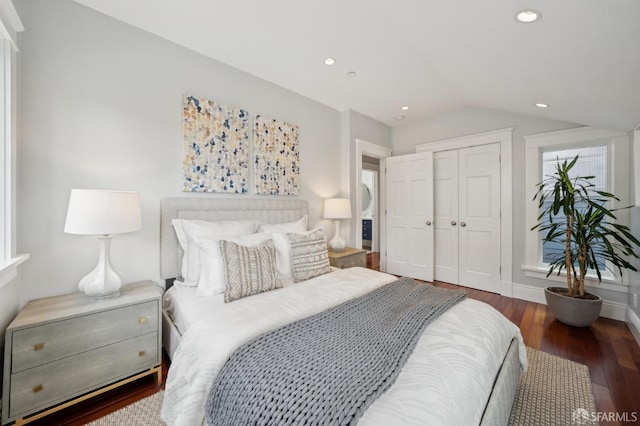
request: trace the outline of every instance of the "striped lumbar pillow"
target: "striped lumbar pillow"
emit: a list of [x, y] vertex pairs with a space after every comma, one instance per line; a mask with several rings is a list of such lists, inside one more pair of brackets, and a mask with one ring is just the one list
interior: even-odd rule
[[258, 246], [248, 247], [230, 241], [220, 240], [220, 250], [224, 266], [225, 284], [224, 302], [230, 302], [248, 296], [282, 287], [282, 282], [277, 278], [276, 259], [275, 250], [272, 239]]
[[294, 282], [300, 282], [332, 271], [330, 265], [326, 244], [323, 233], [319, 232], [308, 235], [298, 234], [287, 234], [291, 244], [291, 263]]

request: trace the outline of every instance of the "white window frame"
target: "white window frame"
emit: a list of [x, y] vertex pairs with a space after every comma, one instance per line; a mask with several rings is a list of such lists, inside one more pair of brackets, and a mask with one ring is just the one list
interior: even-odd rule
[[0, 109], [0, 164], [2, 168], [0, 172], [0, 289], [17, 276], [17, 267], [30, 257], [26, 254], [16, 255], [15, 226], [15, 174], [16, 121], [15, 114], [17, 102], [15, 95], [15, 90], [17, 86], [16, 75], [16, 57], [18, 50], [16, 42], [18, 33], [25, 30], [12, 3], [8, 0], [0, 0], [0, 53], [2, 60], [0, 64], [0, 101], [3, 105]]
[[[538, 211], [538, 203], [532, 200], [536, 192], [536, 184], [542, 180], [542, 152], [552, 150], [572, 149], [589, 146], [607, 145], [607, 174], [608, 190], [621, 199], [611, 207], [616, 208], [629, 206], [629, 141], [628, 134], [620, 132], [590, 127], [582, 127], [575, 129], [525, 136], [525, 160], [526, 216], [525, 263], [522, 267], [528, 277], [566, 282], [566, 276], [564, 272], [558, 276], [556, 271], [547, 278], [548, 267], [543, 266], [542, 259], [542, 245], [540, 233], [530, 229], [537, 223]], [[594, 287], [621, 292], [627, 292], [627, 287], [617, 272], [611, 272], [607, 270], [602, 273], [602, 283], [598, 284], [595, 274], [588, 274], [585, 283], [588, 287]], [[618, 223], [629, 225], [629, 213], [627, 209], [617, 212]], [[626, 282], [628, 278], [627, 272], [623, 278]]]

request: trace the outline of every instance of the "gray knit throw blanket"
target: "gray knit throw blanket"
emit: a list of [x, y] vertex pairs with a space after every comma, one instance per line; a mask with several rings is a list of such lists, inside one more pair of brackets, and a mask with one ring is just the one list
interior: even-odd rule
[[465, 291], [445, 289], [418, 283], [409, 278], [402, 278], [392, 283], [318, 314], [289, 324], [264, 334], [240, 346], [225, 364], [211, 387], [205, 409], [208, 425], [342, 425], [355, 424], [366, 408], [394, 382], [426, 326], [449, 308], [466, 297]]

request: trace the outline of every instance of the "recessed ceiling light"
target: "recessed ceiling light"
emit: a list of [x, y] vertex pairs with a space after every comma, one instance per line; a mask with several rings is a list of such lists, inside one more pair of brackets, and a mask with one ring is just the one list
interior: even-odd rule
[[548, 104], [542, 103], [536, 103], [535, 106], [541, 108], [548, 108], [549, 106]]
[[397, 116], [396, 115], [395, 120], [399, 121], [404, 119], [407, 118], [403, 115], [398, 115], [400, 116]]
[[349, 71], [347, 74], [347, 76], [352, 78], [357, 76], [356, 72], [354, 71]]
[[527, 9], [521, 11], [516, 14], [516, 18], [518, 22], [525, 23], [532, 23], [537, 21], [541, 19], [542, 16], [540, 12], [536, 10], [531, 9]]
[[336, 61], [335, 60], [334, 58], [329, 57], [327, 58], [326, 58], [324, 62], [325, 64], [331, 66], [329, 65], [334, 65]]
[[405, 111], [409, 109], [409, 108], [408, 106], [404, 106], [400, 108], [402, 109], [401, 110]]

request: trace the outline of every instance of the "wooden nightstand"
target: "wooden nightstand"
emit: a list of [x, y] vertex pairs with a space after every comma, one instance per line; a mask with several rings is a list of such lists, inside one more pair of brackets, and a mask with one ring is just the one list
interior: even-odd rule
[[328, 251], [329, 255], [330, 265], [341, 269], [358, 266], [367, 268], [367, 254], [366, 250], [347, 247], [341, 252], [335, 252], [331, 250]]
[[82, 292], [36, 300], [28, 302], [6, 330], [2, 417], [2, 425], [15, 420], [17, 425], [25, 424], [109, 390], [151, 374], [157, 374], [158, 385], [162, 382], [161, 371], [161, 304], [162, 289], [149, 280], [124, 286], [119, 297], [100, 301], [92, 301]]

